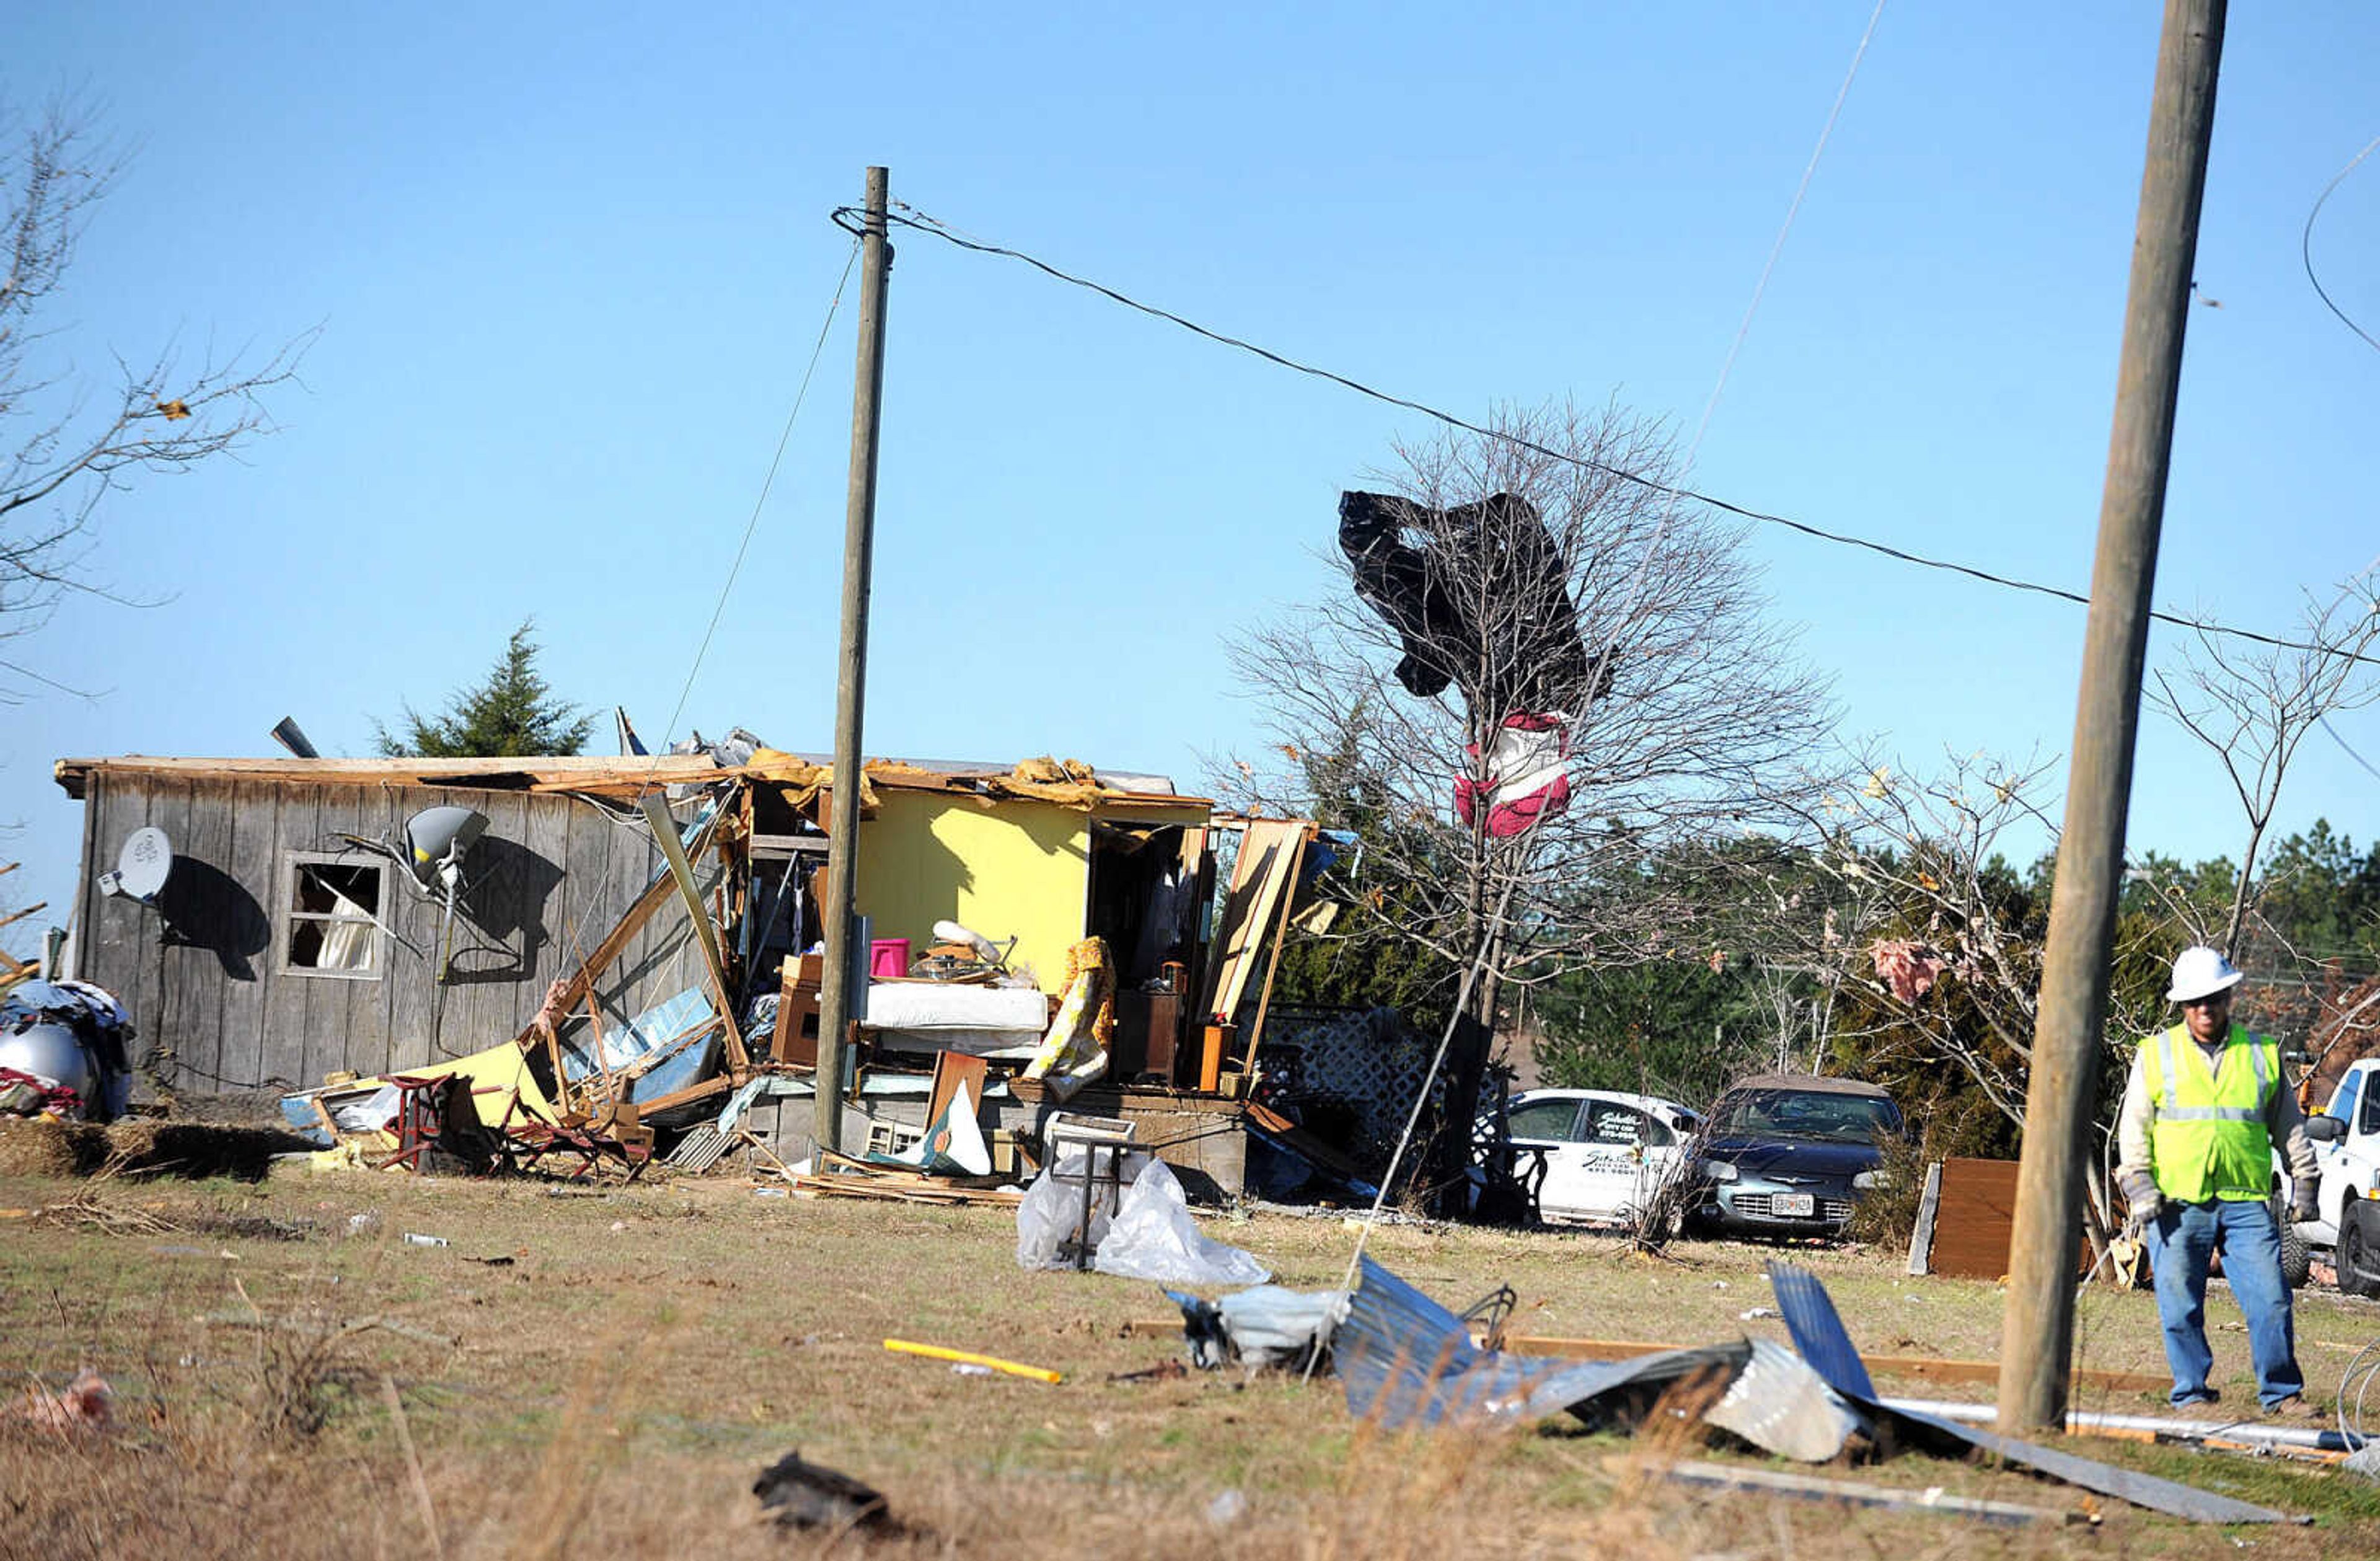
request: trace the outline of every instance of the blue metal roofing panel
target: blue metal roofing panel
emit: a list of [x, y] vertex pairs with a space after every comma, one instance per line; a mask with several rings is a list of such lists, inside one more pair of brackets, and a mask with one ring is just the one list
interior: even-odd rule
[[1748, 1356], [1749, 1347], [1740, 1343], [1704, 1349], [1674, 1350], [1618, 1362], [1580, 1362], [1559, 1358], [1523, 1358], [1480, 1351], [1471, 1341], [1464, 1320], [1366, 1257], [1347, 1320], [1332, 1337], [1334, 1361], [1346, 1385], [1350, 1412], [1392, 1430], [1410, 1424], [1472, 1424], [1535, 1420], [1567, 1410], [1585, 1410], [1594, 1400], [1621, 1388], [1673, 1380], [1710, 1367], [1732, 1373]]
[[1847, 1396], [1873, 1401], [1876, 1394], [1865, 1366], [1824, 1287], [1810, 1272], [1791, 1263], [1771, 1259], [1766, 1268], [1781, 1313], [1797, 1349], [1831, 1388]]

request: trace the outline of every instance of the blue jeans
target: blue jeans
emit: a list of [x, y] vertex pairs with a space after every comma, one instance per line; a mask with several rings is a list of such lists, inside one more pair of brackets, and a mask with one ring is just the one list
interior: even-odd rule
[[2143, 1234], [2153, 1266], [2155, 1294], [2167, 1356], [2174, 1380], [2171, 1400], [2176, 1404], [2206, 1395], [2213, 1360], [2204, 1331], [2204, 1299], [2212, 1254], [2219, 1249], [2233, 1294], [2245, 1315], [2261, 1402], [2267, 1408], [2301, 1392], [2304, 1382], [2294, 1354], [2292, 1300], [2281, 1273], [2279, 1237], [2270, 1206], [2264, 1201], [2216, 1200], [2202, 1204], [2166, 1203]]

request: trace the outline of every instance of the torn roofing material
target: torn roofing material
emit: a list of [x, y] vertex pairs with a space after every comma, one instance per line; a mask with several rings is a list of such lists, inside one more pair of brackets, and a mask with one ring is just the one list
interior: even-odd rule
[[1413, 1424], [1492, 1425], [1523, 1423], [1567, 1410], [1593, 1421], [1606, 1401], [1630, 1388], [1650, 1388], [1711, 1371], [1731, 1379], [1749, 1358], [1750, 1347], [1741, 1342], [1705, 1348], [1670, 1350], [1617, 1362], [1575, 1362], [1554, 1358], [1518, 1358], [1475, 1348], [1463, 1320], [1366, 1257], [1348, 1317], [1333, 1339], [1334, 1362], [1345, 1384], [1350, 1412], [1391, 1430]]
[[[186, 780], [272, 782], [356, 787], [412, 786], [584, 794], [628, 800], [656, 787], [698, 785], [733, 778], [772, 787], [800, 807], [831, 783], [832, 766], [825, 756], [796, 754], [763, 748], [741, 766], [722, 766], [708, 753], [688, 755], [354, 759], [228, 758], [130, 755], [107, 758], [63, 758], [54, 764], [54, 777], [71, 799], [84, 799], [92, 775], [134, 774]], [[1123, 808], [1205, 813], [1212, 800], [1176, 793], [1163, 776], [1104, 774], [1074, 761], [1029, 760], [1014, 765], [938, 769], [902, 760], [869, 758], [862, 766], [863, 802], [872, 804], [877, 788], [948, 793], [993, 801], [1012, 798], [1046, 801], [1080, 811]]]
[[1913, 1443], [1946, 1451], [1985, 1450], [2010, 1462], [2100, 1494], [2193, 1521], [2218, 1523], [2274, 1523], [2292, 1520], [2281, 1512], [1912, 1410], [1890, 1407], [1878, 1400], [1852, 1340], [1822, 1284], [1806, 1269], [1772, 1260], [1767, 1268], [1782, 1316], [1798, 1349], [1836, 1392], [1883, 1421], [1890, 1422]]
[[1805, 1462], [1827, 1462], [1839, 1456], [1853, 1431], [1867, 1431], [1868, 1423], [1799, 1356], [1768, 1339], [1753, 1339], [1749, 1362], [1723, 1396], [1703, 1412], [1704, 1421], [1767, 1450]]
[[1767, 1274], [1796, 1348], [1817, 1373], [1835, 1390], [1860, 1400], [1874, 1401], [1877, 1396], [1866, 1367], [1816, 1276], [1797, 1265], [1772, 1260], [1767, 1264]]

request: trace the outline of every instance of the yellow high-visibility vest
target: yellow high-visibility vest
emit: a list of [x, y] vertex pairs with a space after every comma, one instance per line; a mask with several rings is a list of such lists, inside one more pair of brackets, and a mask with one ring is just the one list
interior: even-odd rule
[[2150, 1150], [2159, 1193], [2167, 1200], [2195, 1203], [2211, 1200], [2262, 1201], [2271, 1186], [2271, 1145], [2265, 1112], [2280, 1072], [2277, 1045], [2235, 1023], [2212, 1072], [2199, 1045], [2180, 1023], [2142, 1043], [2144, 1084], [2155, 1104]]

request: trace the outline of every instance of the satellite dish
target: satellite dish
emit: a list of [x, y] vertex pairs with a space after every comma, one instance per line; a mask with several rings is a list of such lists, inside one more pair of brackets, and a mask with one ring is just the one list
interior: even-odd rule
[[121, 848], [115, 870], [100, 875], [97, 885], [103, 896], [129, 897], [144, 905], [154, 905], [171, 872], [175, 858], [168, 837], [162, 829], [151, 826], [133, 831]]
[[445, 907], [438, 982], [443, 983], [451, 964], [452, 935], [457, 895], [462, 879], [461, 860], [484, 833], [490, 822], [481, 812], [457, 805], [445, 805], [419, 811], [407, 821], [405, 832], [407, 848], [407, 864], [422, 891], [431, 892], [434, 884], [443, 887]]
[[476, 811], [455, 804], [424, 810], [408, 819], [404, 829], [408, 850], [407, 864], [420, 888], [427, 890], [443, 884], [450, 896], [459, 884], [461, 860], [487, 829], [489, 818]]

